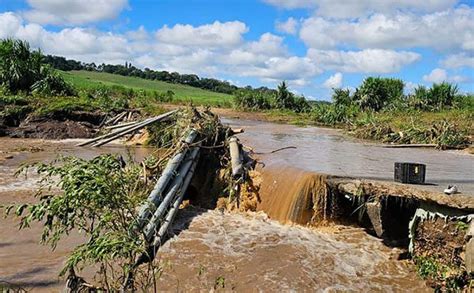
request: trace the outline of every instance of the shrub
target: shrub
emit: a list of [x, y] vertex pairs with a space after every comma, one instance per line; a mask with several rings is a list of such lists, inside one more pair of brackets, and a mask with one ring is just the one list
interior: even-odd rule
[[446, 82], [438, 83], [434, 83], [428, 92], [428, 105], [436, 108], [437, 109], [442, 109], [443, 107], [450, 106], [453, 104], [456, 95], [458, 94], [459, 90], [458, 86]]
[[16, 93], [19, 91], [29, 91], [31, 87], [37, 80], [41, 79], [41, 65], [42, 56], [40, 51], [31, 51], [29, 44], [25, 41], [9, 39], [0, 40], [0, 84], [12, 93]]
[[327, 125], [334, 125], [342, 123], [352, 123], [355, 117], [360, 113], [360, 108], [356, 105], [346, 105], [338, 104], [332, 103], [334, 104], [319, 104], [312, 108], [312, 116], [314, 120], [320, 123]]
[[[117, 291], [121, 284], [108, 283], [116, 281], [113, 278], [117, 273], [121, 280], [125, 279], [137, 256], [144, 251], [143, 241], [139, 232], [133, 229], [137, 213], [137, 207], [148, 195], [153, 186], [141, 179], [142, 165], [131, 163], [124, 167], [123, 160], [107, 153], [89, 161], [72, 157], [61, 157], [52, 163], [38, 163], [33, 166], [41, 177], [41, 188], [36, 192], [37, 201], [33, 204], [12, 205], [6, 208], [7, 215], [14, 209], [15, 214], [20, 217], [20, 230], [29, 227], [32, 222], [40, 222], [43, 226], [43, 232], [41, 238], [41, 242], [55, 248], [59, 241], [73, 231], [84, 235], [82, 243], [76, 246], [68, 256], [61, 274], [72, 273], [87, 266], [97, 270], [102, 284], [111, 291]], [[26, 171], [28, 167], [20, 171]]]
[[0, 40], [0, 85], [10, 92], [15, 94], [21, 91], [29, 92], [34, 91], [42, 94], [53, 95], [76, 95], [72, 86], [64, 81], [62, 77], [54, 73], [48, 65], [42, 63], [44, 57], [39, 50], [31, 50], [28, 42], [19, 40], [8, 39]]
[[292, 109], [294, 104], [294, 97], [292, 93], [289, 90], [285, 81], [283, 81], [278, 85], [276, 94], [275, 95], [274, 102], [275, 108], [282, 109]]
[[335, 88], [337, 89], [333, 89], [332, 100], [334, 104], [339, 105], [349, 105], [353, 102], [350, 94], [350, 90], [348, 89], [343, 89]]
[[378, 111], [390, 104], [393, 100], [399, 99], [403, 97], [403, 93], [404, 85], [400, 79], [388, 78], [370, 77], [365, 79], [360, 87], [356, 91], [353, 98], [354, 102], [364, 109], [370, 109]]
[[64, 80], [59, 74], [53, 72], [46, 66], [41, 69], [43, 77], [41, 80], [36, 81], [31, 87], [32, 92], [35, 94], [47, 95], [60, 96], [76, 96], [77, 92], [72, 85]]
[[310, 111], [311, 109], [311, 107], [307, 101], [303, 96], [298, 96], [294, 97], [294, 102], [292, 108], [292, 110], [298, 113], [305, 113]]
[[236, 107], [248, 110], [264, 110], [271, 109], [272, 106], [269, 96], [261, 92], [246, 90], [240, 90], [235, 93], [233, 101]]

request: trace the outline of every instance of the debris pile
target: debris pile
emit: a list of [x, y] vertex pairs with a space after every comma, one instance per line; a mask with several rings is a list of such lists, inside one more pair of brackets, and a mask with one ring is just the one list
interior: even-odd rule
[[[194, 107], [170, 112], [133, 123], [83, 143], [98, 146], [146, 127], [149, 134], [148, 145], [156, 147], [156, 153], [139, 164], [109, 155], [102, 155], [91, 160], [85, 160], [72, 157], [62, 158], [50, 164], [35, 164], [36, 170], [44, 180], [36, 195], [40, 202], [35, 204], [23, 204], [14, 211], [21, 217], [24, 229], [34, 220], [44, 224], [43, 242], [50, 244], [54, 247], [60, 239], [76, 229], [85, 232], [85, 242], [76, 247], [68, 258], [63, 272], [68, 274], [68, 290], [74, 291], [81, 288], [113, 290], [126, 289], [134, 290], [143, 280], [151, 280], [146, 273], [150, 267], [156, 268], [154, 257], [158, 249], [168, 238], [169, 230], [183, 200], [187, 199], [191, 204], [214, 208], [220, 196], [230, 200], [231, 204], [240, 205], [240, 190], [247, 185], [254, 162], [243, 150], [242, 146], [234, 136], [234, 131], [222, 124], [217, 116], [207, 110], [199, 111]], [[75, 273], [84, 268], [100, 267], [96, 273], [97, 285], [89, 284]], [[139, 266], [147, 262], [150, 266]]]

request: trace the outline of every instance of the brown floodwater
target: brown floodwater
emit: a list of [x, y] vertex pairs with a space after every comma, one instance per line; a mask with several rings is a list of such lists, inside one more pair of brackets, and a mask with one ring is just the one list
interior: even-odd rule
[[[322, 228], [311, 228], [295, 225], [285, 225], [274, 220], [283, 215], [281, 220], [291, 217], [291, 208], [285, 208], [293, 202], [266, 197], [263, 204], [272, 218], [263, 213], [226, 213], [188, 208], [180, 211], [178, 220], [173, 227], [175, 234], [165, 245], [158, 255], [164, 268], [158, 284], [159, 289], [170, 291], [207, 291], [224, 286], [225, 291], [310, 291], [333, 292], [350, 291], [401, 292], [430, 291], [423, 281], [417, 277], [413, 266], [407, 261], [399, 261], [392, 258], [397, 252], [385, 246], [380, 240], [365, 233], [363, 229], [352, 227], [334, 226]], [[382, 165], [397, 157], [386, 157], [381, 155], [388, 150], [372, 145], [368, 145], [346, 138], [336, 131], [261, 123], [261, 127], [257, 123], [246, 121], [227, 121], [234, 125], [245, 126], [246, 132], [240, 138], [259, 153], [290, 145], [298, 146], [296, 150], [286, 150], [273, 155], [261, 155], [262, 161], [268, 165], [285, 165], [295, 166], [304, 170], [332, 173], [346, 165], [338, 160], [345, 160], [351, 167], [342, 169], [352, 176], [387, 177], [390, 171]], [[35, 225], [29, 230], [17, 231], [17, 220], [0, 218], [0, 281], [28, 288], [35, 292], [60, 292], [64, 283], [57, 276], [67, 253], [82, 240], [81, 235], [73, 235], [60, 244], [54, 252], [38, 244], [41, 232], [39, 226]], [[79, 148], [74, 146], [77, 141], [49, 141], [0, 138], [0, 205], [30, 201], [37, 179], [32, 173], [26, 178], [12, 176], [19, 165], [26, 162], [49, 161], [59, 154], [74, 155], [86, 158], [92, 158], [100, 153], [113, 152], [124, 156], [128, 153], [138, 161], [153, 150], [139, 147], [129, 148], [119, 145], [102, 148]], [[425, 155], [412, 158], [429, 158], [433, 154], [447, 161], [458, 154], [420, 150]], [[295, 180], [295, 186], [286, 184], [288, 194], [301, 189], [301, 185]], [[309, 188], [315, 188], [320, 177], [300, 182], [311, 182]], [[468, 176], [462, 175], [457, 179], [459, 183], [471, 182]], [[271, 196], [272, 181], [268, 179], [264, 187]], [[307, 175], [292, 170], [291, 175], [296, 179]], [[460, 164], [464, 170], [472, 170], [472, 165]], [[437, 173], [433, 171], [429, 180], [436, 180]], [[304, 216], [294, 222], [305, 222]], [[331, 146], [343, 148], [330, 150]], [[473, 160], [466, 155], [465, 160]], [[284, 178], [290, 183], [292, 178]], [[364, 167], [357, 164], [369, 164]]]
[[242, 128], [246, 131], [238, 136], [244, 144], [253, 148], [255, 152], [266, 153], [283, 147], [292, 146], [297, 148], [283, 150], [276, 153], [259, 155], [260, 159], [266, 166], [279, 168], [289, 166], [309, 171], [334, 175], [371, 179], [393, 181], [394, 162], [416, 162], [426, 164], [426, 185], [416, 187], [435, 191], [442, 192], [448, 184], [456, 184], [460, 192], [474, 196], [474, 155], [467, 154], [459, 151], [440, 151], [435, 149], [419, 148], [389, 148], [381, 144], [359, 140], [343, 135], [341, 130], [317, 127], [301, 127], [284, 124], [279, 124], [248, 120], [223, 119], [223, 122], [228, 124], [234, 128]]

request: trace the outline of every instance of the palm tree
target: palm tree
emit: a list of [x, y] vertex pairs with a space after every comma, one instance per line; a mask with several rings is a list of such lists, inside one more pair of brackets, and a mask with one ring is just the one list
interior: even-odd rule
[[292, 93], [288, 90], [288, 87], [285, 81], [283, 81], [278, 85], [277, 90], [277, 92], [275, 98], [275, 103], [277, 108], [284, 109], [290, 109], [293, 107], [294, 101], [294, 97]]

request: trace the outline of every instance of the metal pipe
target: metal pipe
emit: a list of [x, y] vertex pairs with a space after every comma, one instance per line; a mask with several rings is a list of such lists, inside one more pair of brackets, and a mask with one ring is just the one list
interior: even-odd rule
[[103, 127], [106, 129], [113, 129], [122, 128], [126, 126], [130, 126], [131, 125], [140, 123], [140, 121], [131, 121], [133, 122], [128, 122], [120, 124], [109, 126]]
[[159, 224], [165, 212], [169, 207], [171, 203], [176, 197], [177, 192], [183, 187], [183, 183], [188, 177], [188, 173], [195, 161], [197, 161], [197, 157], [199, 153], [199, 147], [195, 147], [189, 154], [179, 170], [179, 172], [171, 183], [170, 188], [167, 193], [163, 200], [160, 204], [156, 210], [148, 223], [145, 228], [143, 232], [147, 241], [151, 240], [156, 231]]
[[[144, 226], [146, 221], [151, 215], [150, 209], [156, 208], [162, 200], [162, 195], [170, 180], [175, 175], [177, 170], [184, 158], [189, 148], [185, 147], [171, 159], [168, 162], [162, 174], [155, 185], [154, 188], [148, 197], [146, 203], [141, 206], [137, 222], [137, 228], [140, 229]], [[193, 143], [198, 133], [193, 128], [183, 142], [188, 145]]]
[[232, 136], [229, 140], [229, 144], [231, 160], [232, 168], [232, 176], [235, 177], [240, 177], [244, 175], [243, 161], [240, 146], [237, 138]]
[[152, 245], [155, 250], [161, 245], [161, 241], [168, 229], [170, 224], [172, 223], [182, 201], [184, 197], [184, 195], [188, 188], [194, 174], [195, 169], [197, 165], [198, 160], [196, 159], [193, 163], [190, 169], [182, 186], [178, 193], [178, 195], [167, 214], [165, 219], [160, 228], [154, 240]]

